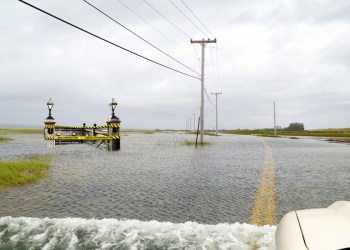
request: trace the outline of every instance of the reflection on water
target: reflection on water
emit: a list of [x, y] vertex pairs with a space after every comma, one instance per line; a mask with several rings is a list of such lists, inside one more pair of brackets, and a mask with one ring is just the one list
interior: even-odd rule
[[277, 222], [287, 211], [316, 207], [325, 207], [337, 200], [350, 200], [350, 149], [349, 145], [331, 144], [315, 139], [290, 140], [283, 138], [261, 138], [250, 136], [227, 135], [216, 137], [205, 137], [212, 143], [208, 146], [196, 148], [181, 144], [187, 139], [192, 139], [193, 135], [163, 133], [148, 135], [131, 133], [121, 139], [121, 151], [113, 152], [88, 144], [58, 146], [50, 149], [46, 148], [42, 135], [12, 135], [17, 140], [0, 144], [0, 160], [14, 159], [32, 154], [53, 154], [54, 158], [50, 170], [50, 177], [33, 184], [12, 188], [8, 188], [0, 191], [0, 217], [13, 216], [61, 218], [68, 217], [129, 219], [167, 221], [175, 223], [190, 221], [207, 224], [249, 222], [257, 190], [259, 185], [260, 171], [264, 164], [265, 151], [263, 141], [271, 147], [275, 170], [276, 192], [276, 204]]

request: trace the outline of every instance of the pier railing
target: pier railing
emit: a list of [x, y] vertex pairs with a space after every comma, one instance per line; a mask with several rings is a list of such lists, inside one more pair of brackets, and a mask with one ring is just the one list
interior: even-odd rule
[[99, 146], [103, 143], [107, 143], [107, 148], [112, 151], [120, 149], [120, 122], [119, 118], [114, 115], [114, 110], [117, 104], [113, 99], [110, 105], [112, 109], [112, 116], [107, 119], [107, 125], [100, 125], [86, 126], [85, 123], [81, 126], [74, 126], [56, 125], [56, 121], [54, 119], [51, 115], [51, 110], [53, 106], [53, 102], [51, 100], [48, 102], [49, 112], [49, 116], [45, 121], [44, 136], [47, 141], [49, 145], [67, 144], [78, 143], [82, 143], [86, 141], [90, 141], [94, 143], [97, 141], [102, 141], [98, 146]]

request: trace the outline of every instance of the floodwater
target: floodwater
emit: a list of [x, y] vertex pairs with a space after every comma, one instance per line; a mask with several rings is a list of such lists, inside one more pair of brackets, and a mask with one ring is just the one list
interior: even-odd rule
[[[255, 226], [255, 221], [265, 221], [259, 214], [261, 198], [268, 198], [273, 201], [269, 207], [271, 217], [267, 224], [277, 224], [284, 214], [293, 210], [326, 207], [338, 200], [350, 200], [350, 146], [343, 144], [331, 144], [319, 138], [303, 138], [296, 140], [284, 138], [264, 138], [255, 136], [223, 135], [216, 137], [205, 136], [210, 145], [198, 148], [182, 144], [186, 140], [195, 140], [193, 135], [174, 133], [137, 134], [128, 133], [121, 136], [121, 151], [113, 152], [89, 144], [61, 145], [48, 149], [42, 135], [10, 135], [16, 140], [0, 144], [0, 160], [18, 159], [30, 155], [53, 154], [49, 177], [32, 184], [0, 190], [0, 246], [19, 247], [58, 247], [76, 249], [117, 249], [121, 247], [139, 249], [155, 249], [160, 248], [185, 249], [266, 249], [273, 246], [275, 226]], [[264, 181], [274, 182], [268, 191], [258, 192]], [[269, 168], [269, 177], [263, 177], [263, 168]]]

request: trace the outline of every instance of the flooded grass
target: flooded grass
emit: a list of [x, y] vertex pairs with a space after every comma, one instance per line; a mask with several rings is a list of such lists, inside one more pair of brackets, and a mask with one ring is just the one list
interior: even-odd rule
[[280, 135], [276, 135], [272, 134], [273, 135], [267, 134], [256, 134], [256, 136], [267, 137], [278, 138], [282, 137]]
[[17, 161], [0, 161], [0, 187], [6, 187], [10, 186], [21, 185], [34, 182], [39, 179], [47, 176], [47, 171], [50, 165], [51, 157], [47, 156], [36, 156], [31, 158]]
[[[191, 146], [196, 145], [196, 142], [195, 141], [185, 140], [183, 143], [183, 145], [186, 145]], [[197, 142], [197, 145], [201, 146], [205, 146], [211, 144], [208, 142], [204, 142], [200, 143], [202, 142]]]
[[12, 138], [5, 136], [0, 136], [0, 142], [3, 142], [13, 140]]
[[133, 133], [148, 134], [154, 134], [154, 131], [152, 130], [136, 129], [124, 129], [119, 132], [124, 133]]
[[331, 139], [327, 139], [326, 141], [334, 143], [343, 143], [350, 144], [350, 140], [349, 138], [343, 139], [345, 138], [329, 138]]
[[8, 129], [0, 128], [0, 134], [9, 134], [13, 133], [20, 134], [42, 134], [43, 132], [43, 130], [41, 129]]

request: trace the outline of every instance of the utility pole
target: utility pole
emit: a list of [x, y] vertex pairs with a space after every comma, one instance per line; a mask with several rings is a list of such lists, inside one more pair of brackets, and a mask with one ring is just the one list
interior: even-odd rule
[[273, 102], [274, 114], [274, 131], [275, 137], [277, 135], [276, 128], [276, 118], [275, 105], [275, 101]]
[[193, 129], [194, 133], [196, 131], [195, 126], [196, 125], [195, 114], [192, 114], [193, 116], [194, 125], [193, 123], [194, 127], [193, 128], [194, 130]]
[[210, 94], [214, 94], [216, 97], [216, 135], [218, 135], [218, 105], [217, 98], [219, 94], [223, 94], [221, 92], [219, 93], [220, 92], [217, 92], [213, 93]]
[[203, 143], [204, 141], [204, 69], [205, 49], [205, 45], [208, 43], [216, 43], [217, 40], [216, 39], [212, 40], [210, 39], [204, 40], [206, 39], [198, 40], [192, 40], [191, 38], [191, 43], [197, 43], [201, 44], [202, 48], [202, 52], [201, 71], [201, 98], [200, 117], [200, 142]]

